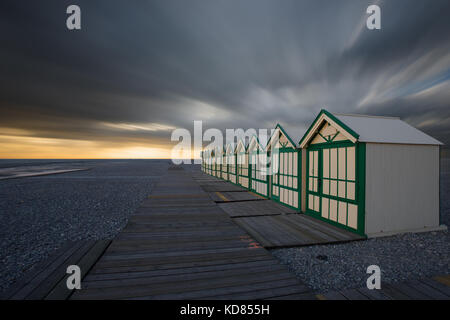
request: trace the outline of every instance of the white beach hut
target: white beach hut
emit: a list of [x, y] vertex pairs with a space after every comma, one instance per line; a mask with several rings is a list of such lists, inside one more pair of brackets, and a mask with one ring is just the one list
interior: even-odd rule
[[270, 198], [275, 201], [292, 208], [297, 211], [301, 211], [301, 205], [302, 157], [302, 150], [298, 148], [298, 143], [294, 141], [299, 141], [301, 137], [299, 134], [293, 136], [288, 134], [284, 128], [278, 123], [266, 145], [266, 151], [270, 159], [271, 167], [269, 188], [270, 192]]
[[252, 136], [247, 151], [249, 156], [250, 162], [250, 190], [267, 198], [269, 193], [268, 184], [267, 157], [266, 149], [260, 144], [258, 139], [256, 136]]
[[240, 139], [236, 147], [235, 151], [237, 162], [237, 184], [241, 185], [243, 187], [248, 189], [249, 187], [249, 158], [246, 145], [244, 141]]
[[236, 164], [236, 157], [234, 145], [235, 144], [231, 143], [227, 145], [226, 150], [226, 161], [228, 168], [228, 181], [233, 182], [231, 183], [237, 184], [237, 180], [236, 169], [237, 171]]
[[300, 148], [306, 148], [307, 153], [306, 174], [306, 209], [305, 213], [338, 226], [369, 237], [396, 234], [396, 233], [435, 230], [440, 229], [439, 212], [439, 150], [440, 142], [397, 118], [354, 115], [338, 115], [322, 110], [300, 141]]

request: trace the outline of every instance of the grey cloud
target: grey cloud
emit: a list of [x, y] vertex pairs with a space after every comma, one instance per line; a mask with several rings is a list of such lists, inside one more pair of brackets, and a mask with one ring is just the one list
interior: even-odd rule
[[[361, 28], [367, 6], [374, 1], [345, 0], [341, 1], [254, 0], [242, 1], [235, 0], [143, 1], [76, 1], [82, 9], [82, 31], [70, 32], [65, 28], [65, 8], [74, 1], [17, 1], [2, 1], [0, 15], [2, 49], [0, 55], [3, 66], [0, 78], [0, 126], [26, 129], [38, 136], [105, 140], [124, 139], [159, 141], [170, 136], [166, 131], [120, 131], [102, 127], [100, 123], [158, 123], [170, 126], [191, 128], [193, 120], [205, 120], [205, 127], [230, 128], [267, 127], [280, 122], [292, 127], [306, 127], [320, 109], [325, 107], [335, 112], [380, 114], [400, 116], [415, 125], [426, 123], [423, 129], [450, 144], [450, 135], [444, 124], [450, 117], [447, 97], [443, 92], [445, 86], [426, 96], [416, 96], [404, 93], [404, 88], [424, 81], [436, 86], [433, 80], [450, 70], [450, 61], [445, 60], [450, 41], [450, 3], [445, 0], [434, 0], [432, 5], [425, 1], [415, 0], [382, 1], [382, 31], [371, 31]], [[420, 60], [420, 67], [407, 73], [408, 67]], [[389, 84], [389, 98], [383, 84]], [[434, 70], [437, 61], [443, 61]]]

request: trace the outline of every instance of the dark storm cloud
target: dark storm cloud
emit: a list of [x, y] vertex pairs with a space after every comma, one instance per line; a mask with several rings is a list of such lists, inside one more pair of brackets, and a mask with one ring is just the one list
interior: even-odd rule
[[[402, 0], [392, 1], [313, 1], [233, 0], [193, 1], [17, 1], [1, 1], [0, 31], [2, 71], [0, 81], [0, 127], [23, 129], [34, 136], [98, 140], [160, 141], [169, 136], [171, 127], [192, 127], [192, 120], [205, 120], [207, 126], [220, 128], [249, 127], [269, 127], [280, 121], [291, 127], [306, 127], [322, 107], [337, 112], [378, 114], [399, 116], [446, 143], [450, 142], [449, 124], [450, 34], [450, 4], [447, 0], [421, 1]], [[365, 28], [366, 7], [376, 2], [382, 7], [382, 30], [370, 31]], [[82, 31], [68, 31], [65, 26], [66, 6], [77, 3], [82, 9]]]

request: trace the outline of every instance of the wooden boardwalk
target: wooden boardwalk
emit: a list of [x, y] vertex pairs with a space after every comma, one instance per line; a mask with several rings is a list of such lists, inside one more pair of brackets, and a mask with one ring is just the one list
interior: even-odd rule
[[82, 283], [82, 290], [76, 291], [70, 298], [75, 299], [269, 299], [273, 298], [294, 299], [315, 299], [309, 289], [245, 232], [232, 221], [187, 173], [176, 171], [170, 173], [156, 185], [152, 193], [137, 212], [131, 217], [127, 226], [113, 241], [107, 250], [84, 279]]
[[219, 204], [220, 208], [222, 208], [231, 218], [245, 217], [266, 216], [287, 214], [290, 213], [295, 213], [295, 211], [287, 207], [269, 200], [261, 200], [263, 201], [251, 202], [227, 202]]
[[209, 194], [212, 200], [217, 203], [241, 202], [244, 201], [253, 201], [264, 200], [264, 198], [260, 197], [260, 196], [253, 193], [247, 191], [231, 192], [222, 192], [216, 191], [218, 192], [210, 192]]
[[[237, 224], [264, 247], [272, 249], [277, 248], [323, 244], [336, 243], [366, 239], [364, 237], [303, 214], [299, 214], [294, 210], [288, 207], [245, 190], [240, 192], [210, 192], [211, 197], [232, 219]], [[227, 184], [233, 187], [231, 183], [212, 177], [213, 183], [210, 179], [204, 180], [204, 174], [194, 174], [194, 178], [204, 189], [204, 184], [210, 186], [215, 183], [225, 190]]]
[[260, 216], [235, 218], [234, 221], [246, 231], [265, 248], [275, 248], [321, 244], [335, 243], [359, 240], [366, 239], [356, 234], [338, 228], [326, 223], [302, 214], [290, 214], [288, 215]]
[[[217, 204], [204, 189], [205, 182], [210, 185], [215, 181], [201, 172], [187, 171], [174, 167], [159, 182], [142, 205], [130, 218], [126, 227], [114, 240], [86, 241], [68, 244], [49, 259], [37, 266], [7, 292], [2, 295], [0, 299], [224, 299], [283, 299], [358, 300], [439, 299], [448, 300], [450, 296], [450, 276], [416, 280], [395, 284], [382, 284], [382, 290], [371, 290], [361, 288], [315, 295], [263, 247], [280, 247], [286, 244], [301, 245], [353, 240], [354, 235], [307, 216], [285, 212], [290, 209], [267, 200], [240, 201], [236, 199]], [[73, 264], [80, 266], [83, 280], [80, 290], [68, 290], [66, 286], [66, 267]], [[262, 216], [254, 215], [259, 210], [266, 213]], [[229, 191], [221, 191], [226, 198]], [[241, 212], [236, 219], [233, 213]], [[247, 192], [235, 190], [236, 194]]]
[[206, 181], [198, 180], [197, 178], [197, 181], [203, 190], [207, 192], [237, 192], [241, 191], [243, 192], [247, 192], [247, 190], [240, 186], [235, 185], [229, 182], [218, 180], [220, 179], [214, 177], [215, 181]]
[[412, 280], [400, 283], [390, 284], [382, 284], [380, 290], [370, 290], [366, 288], [350, 289], [339, 291], [331, 292], [324, 294], [317, 295], [317, 298], [324, 300], [450, 300], [450, 276], [443, 276], [441, 277], [427, 278], [416, 280]]

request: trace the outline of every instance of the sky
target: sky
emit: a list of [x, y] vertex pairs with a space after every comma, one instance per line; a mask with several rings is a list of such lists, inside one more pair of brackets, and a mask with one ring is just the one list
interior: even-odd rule
[[[2, 0], [0, 4], [0, 158], [170, 158], [174, 142], [169, 141], [174, 128], [193, 130], [193, 120], [203, 120], [203, 128], [273, 128], [278, 123], [297, 131], [305, 131], [321, 109], [341, 113], [397, 116], [449, 146], [450, 138], [450, 0], [398, 0], [222, 0], [78, 1], [50, 0], [44, 1]], [[66, 28], [66, 7], [76, 3], [81, 9], [81, 30], [71, 31]], [[366, 29], [367, 7], [375, 3], [381, 7], [381, 30]]]

